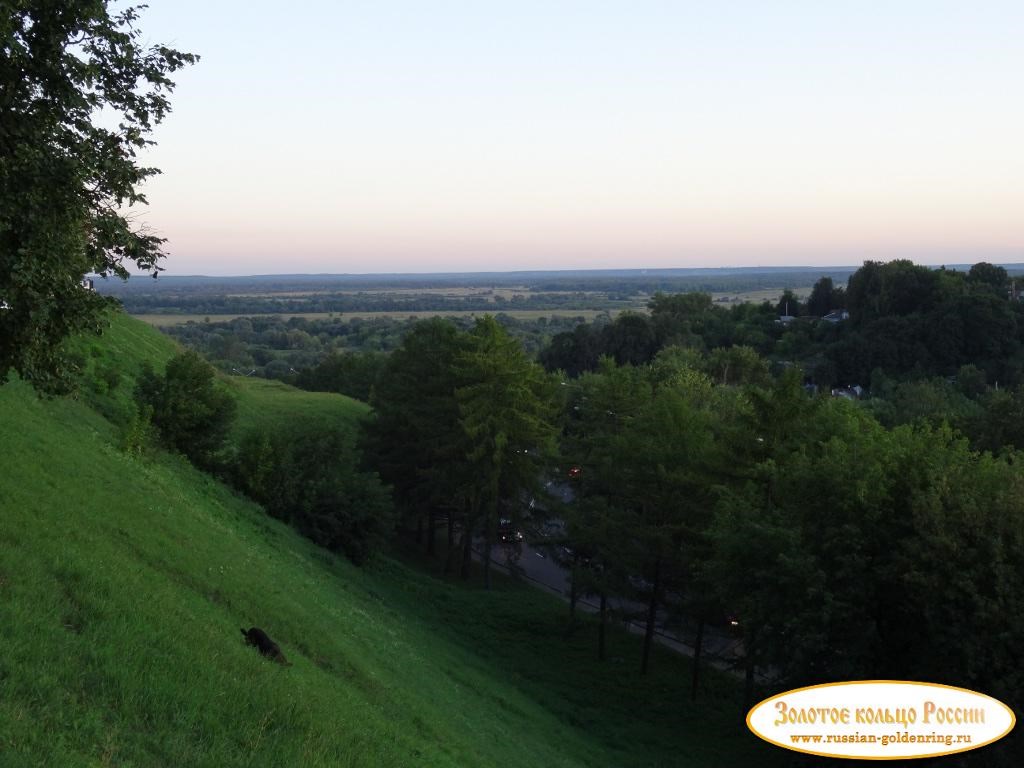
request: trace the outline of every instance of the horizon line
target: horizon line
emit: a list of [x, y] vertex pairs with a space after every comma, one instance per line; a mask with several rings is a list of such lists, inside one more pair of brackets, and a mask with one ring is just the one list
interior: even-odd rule
[[[139, 272], [128, 277], [146, 277], [160, 281], [160, 277], [177, 279], [192, 278], [214, 279], [223, 278], [386, 278], [409, 277], [482, 277], [491, 276], [604, 274], [667, 275], [682, 273], [746, 272], [750, 273], [805, 272], [853, 272], [861, 268], [862, 265], [768, 265], [701, 267], [650, 267], [543, 269], [414, 272], [294, 272], [239, 274], [168, 274]], [[922, 264], [909, 260], [916, 265], [940, 269], [970, 268], [978, 263], [988, 263], [1008, 269], [1015, 268], [1024, 271], [1024, 262], [963, 262], [936, 264]], [[115, 274], [106, 276], [91, 273], [87, 276], [105, 280], [116, 278]]]

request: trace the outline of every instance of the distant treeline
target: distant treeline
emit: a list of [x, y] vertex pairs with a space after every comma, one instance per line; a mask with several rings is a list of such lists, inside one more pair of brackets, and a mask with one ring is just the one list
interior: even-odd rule
[[[805, 287], [823, 276], [844, 283], [854, 270], [850, 268], [833, 269], [667, 270], [544, 272], [467, 275], [374, 276], [284, 276], [211, 278], [201, 277], [162, 278], [158, 280], [96, 281], [99, 292], [117, 297], [131, 314], [257, 314], [331, 312], [467, 311], [499, 311], [503, 308], [531, 310], [618, 309], [641, 306], [645, 299], [656, 292], [677, 293], [681, 292], [740, 293], [752, 291]], [[440, 289], [451, 289], [453, 294], [436, 293]]]
[[845, 268], [834, 270], [723, 273], [700, 274], [681, 276], [657, 274], [644, 274], [631, 276], [627, 279], [616, 277], [563, 277], [539, 281], [529, 285], [532, 291], [591, 291], [606, 292], [611, 295], [650, 295], [657, 292], [672, 293], [683, 292], [738, 293], [773, 289], [800, 288], [811, 284], [822, 277], [827, 277], [836, 282], [845, 282], [855, 270]]
[[[611, 324], [586, 325], [556, 335], [539, 356], [547, 370], [562, 370], [572, 376], [597, 369], [601, 356], [611, 356], [617, 363], [638, 365], [650, 362], [665, 347], [678, 346], [703, 352], [743, 345], [779, 364], [802, 367], [810, 383], [828, 387], [837, 384], [866, 386], [886, 378], [919, 379], [936, 376], [956, 376], [963, 366], [972, 365], [991, 383], [1014, 385], [1024, 382], [1024, 303], [1018, 300], [1015, 286], [1004, 268], [980, 262], [967, 271], [937, 270], [903, 261], [885, 263], [867, 262], [851, 276], [845, 289], [826, 277], [819, 279], [805, 303], [787, 290], [775, 304], [722, 306], [714, 304], [706, 294], [656, 294], [649, 304], [650, 315], [622, 313]], [[848, 319], [829, 322], [821, 319], [827, 312], [847, 308]]]
[[[317, 319], [269, 315], [210, 322], [193, 322], [167, 327], [164, 331], [201, 354], [223, 372], [283, 380], [309, 390], [337, 392], [366, 401], [387, 353], [397, 348], [415, 321], [408, 318], [379, 317], [350, 319], [341, 317]], [[584, 322], [583, 316], [544, 317], [524, 321], [499, 312], [496, 317], [499, 324], [533, 356], [557, 333], [570, 330]], [[463, 316], [451, 320], [462, 331], [468, 330], [474, 323], [472, 317]], [[608, 323], [611, 318], [605, 314], [599, 322]]]
[[637, 304], [624, 295], [570, 293], [560, 292], [515, 294], [509, 298], [487, 291], [468, 296], [450, 296], [426, 293], [319, 293], [303, 296], [287, 296], [280, 294], [254, 295], [199, 294], [170, 292], [156, 293], [124, 294], [119, 297], [126, 311], [132, 314], [157, 314], [240, 315], [367, 312], [496, 312], [505, 309], [550, 311], [559, 310], [614, 309]]
[[522, 288], [528, 290], [577, 291], [608, 290], [645, 291], [666, 290], [741, 290], [808, 285], [824, 275], [844, 282], [857, 267], [784, 267], [780, 268], [758, 267], [754, 268], [688, 269], [579, 270], [482, 273], [366, 275], [274, 275], [227, 277], [187, 276], [163, 276], [156, 280], [137, 278], [124, 282], [112, 279], [96, 281], [99, 292], [112, 295], [169, 293], [200, 294], [274, 293], [360, 291], [364, 292], [403, 291], [446, 288]]
[[[499, 323], [550, 371], [563, 370], [570, 378], [598, 368], [601, 357], [608, 356], [618, 364], [645, 365], [666, 347], [680, 347], [725, 357], [733, 347], [749, 348], [780, 370], [794, 365], [802, 370], [808, 383], [823, 387], [856, 385], [883, 390], [888, 382], [958, 376], [964, 366], [972, 366], [988, 385], [1012, 386], [1024, 382], [1024, 304], [1010, 295], [1015, 285], [1004, 268], [981, 263], [963, 271], [929, 268], [898, 260], [887, 264], [869, 262], [852, 274], [845, 288], [826, 276], [816, 282], [809, 297], [802, 300], [787, 289], [771, 302], [722, 305], [703, 292], [657, 293], [647, 303], [646, 312], [603, 313], [587, 324], [582, 317], [553, 317], [522, 321], [497, 312]], [[365, 400], [382, 363], [379, 356], [397, 348], [412, 322], [405, 318], [328, 318], [319, 320], [265, 316], [221, 322], [188, 323], [167, 331], [200, 352], [222, 370], [286, 380], [309, 389], [336, 391]], [[822, 320], [829, 312], [847, 309], [848, 319]], [[460, 329], [469, 329], [471, 318], [455, 320]]]

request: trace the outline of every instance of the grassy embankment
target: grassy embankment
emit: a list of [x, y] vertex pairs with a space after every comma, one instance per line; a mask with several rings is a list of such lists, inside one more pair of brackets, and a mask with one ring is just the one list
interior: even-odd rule
[[[547, 595], [500, 578], [494, 592], [435, 578], [410, 562], [386, 557], [364, 571], [318, 549], [179, 457], [157, 452], [142, 460], [120, 451], [121, 428], [85, 403], [98, 404], [115, 423], [123, 419], [132, 373], [144, 358], [158, 365], [174, 351], [173, 343], [136, 321], [119, 316], [104, 340], [85, 344], [92, 369], [108, 371], [106, 391], [89, 390], [79, 399], [40, 400], [18, 381], [0, 389], [0, 766], [603, 766], [750, 766], [775, 756], [739, 723], [732, 681], [715, 679], [696, 707], [686, 700], [687, 661], [664, 652], [655, 657], [656, 674], [642, 681], [636, 677], [637, 639], [617, 634], [612, 641], [613, 663], [594, 663], [592, 624], [565, 639], [565, 606]], [[337, 396], [306, 395], [271, 383], [235, 380], [243, 423], [286, 418], [293, 406], [311, 416], [349, 423], [364, 407]], [[278, 641], [294, 666], [283, 669], [244, 645], [238, 627], [260, 625]]]

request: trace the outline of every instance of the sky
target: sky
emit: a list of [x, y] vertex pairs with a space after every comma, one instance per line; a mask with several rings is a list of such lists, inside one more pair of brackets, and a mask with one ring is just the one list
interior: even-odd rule
[[139, 23], [144, 39], [201, 55], [200, 63], [177, 74], [171, 114], [153, 133], [157, 144], [141, 160], [164, 171], [144, 187], [150, 204], [138, 219], [168, 239], [167, 274], [355, 273], [788, 265], [856, 265], [867, 259], [910, 258], [920, 263], [1024, 262], [1024, 4], [1018, 0], [864, 2], [860, 0], [576, 1], [347, 0], [247, 1], [151, 0]]

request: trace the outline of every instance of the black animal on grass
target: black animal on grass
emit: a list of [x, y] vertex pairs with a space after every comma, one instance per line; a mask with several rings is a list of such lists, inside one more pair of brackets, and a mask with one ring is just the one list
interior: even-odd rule
[[267, 634], [262, 630], [256, 627], [253, 627], [248, 630], [242, 629], [241, 630], [247, 644], [256, 647], [262, 655], [271, 659], [284, 666], [290, 667], [291, 666], [277, 644], [273, 642]]

